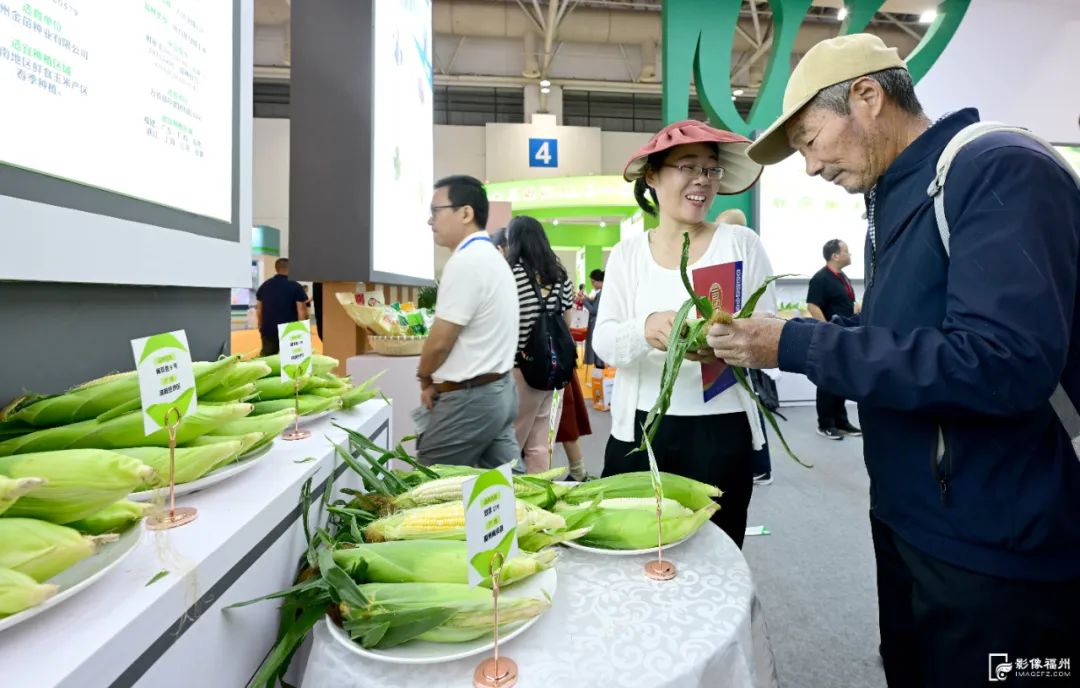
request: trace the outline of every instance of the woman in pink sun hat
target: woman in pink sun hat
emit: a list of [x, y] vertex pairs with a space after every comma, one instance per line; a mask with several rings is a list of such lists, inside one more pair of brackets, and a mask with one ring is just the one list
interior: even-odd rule
[[[679, 269], [684, 232], [690, 235], [689, 273], [714, 266], [733, 277], [727, 289], [742, 292], [736, 299], [746, 300], [771, 273], [771, 264], [755, 232], [745, 227], [706, 219], [716, 196], [742, 193], [754, 184], [763, 169], [744, 155], [750, 140], [699, 121], [687, 120], [666, 126], [629, 159], [623, 177], [633, 183], [638, 206], [659, 220], [657, 228], [619, 242], [610, 253], [594, 337], [594, 349], [605, 362], [617, 368], [612, 406], [612, 433], [606, 449], [604, 475], [649, 469], [645, 452], [630, 453], [639, 445], [646, 416], [659, 396], [662, 371], [675, 313], [688, 298]], [[755, 402], [734, 381], [730, 371], [724, 372], [709, 350], [688, 354], [675, 384], [668, 413], [662, 421], [652, 444], [660, 469], [720, 487], [722, 507], [712, 519], [741, 547], [753, 484], [752, 455], [765, 441]], [[775, 311], [775, 295], [770, 287], [757, 305], [759, 311]]]

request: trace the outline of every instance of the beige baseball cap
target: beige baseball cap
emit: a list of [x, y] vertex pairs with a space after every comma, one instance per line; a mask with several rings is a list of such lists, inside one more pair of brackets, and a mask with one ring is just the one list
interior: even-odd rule
[[789, 145], [784, 127], [785, 123], [805, 106], [824, 88], [868, 74], [891, 68], [907, 68], [896, 49], [888, 47], [878, 36], [863, 33], [842, 36], [820, 42], [809, 50], [794, 69], [785, 89], [782, 114], [769, 128], [748, 147], [746, 153], [755, 162], [765, 165], [778, 163], [795, 152]]

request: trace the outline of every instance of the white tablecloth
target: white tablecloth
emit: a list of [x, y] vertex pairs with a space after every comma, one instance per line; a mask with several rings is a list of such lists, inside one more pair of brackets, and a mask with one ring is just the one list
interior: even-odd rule
[[[671, 550], [666, 557], [677, 564], [679, 573], [673, 581], [657, 582], [644, 578], [643, 567], [649, 556], [604, 556], [565, 548], [557, 564], [558, 587], [551, 609], [531, 628], [502, 647], [519, 666], [519, 688], [562, 686], [609, 688], [617, 687], [670, 688], [773, 688], [777, 683], [774, 661], [762, 612], [755, 595], [749, 567], [736, 545], [720, 530], [709, 522], [694, 538]], [[304, 688], [436, 688], [472, 685], [473, 671], [483, 655], [436, 665], [398, 665], [363, 658], [341, 646], [321, 623], [315, 629], [312, 649], [302, 684]]]

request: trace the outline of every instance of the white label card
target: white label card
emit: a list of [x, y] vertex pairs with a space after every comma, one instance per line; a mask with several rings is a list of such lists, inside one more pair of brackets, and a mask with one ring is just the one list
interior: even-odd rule
[[309, 375], [312, 363], [312, 354], [310, 321], [296, 321], [278, 325], [280, 368], [282, 381], [294, 380]]
[[[164, 428], [169, 419], [178, 421], [195, 410], [197, 406], [196, 390], [191, 356], [185, 331], [180, 330], [137, 339], [131, 341], [139, 383], [145, 434], [149, 435]], [[179, 412], [179, 416], [171, 412], [172, 408]]]
[[501, 554], [503, 563], [518, 554], [516, 522], [516, 502], [510, 464], [505, 464], [466, 481], [462, 487], [464, 501], [469, 585], [476, 586], [491, 578], [491, 566], [497, 552]]

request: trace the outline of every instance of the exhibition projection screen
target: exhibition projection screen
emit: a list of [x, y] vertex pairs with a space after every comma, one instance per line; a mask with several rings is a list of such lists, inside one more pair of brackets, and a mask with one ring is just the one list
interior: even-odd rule
[[793, 154], [778, 164], [765, 166], [757, 188], [758, 197], [757, 218], [761, 239], [772, 263], [773, 274], [793, 274], [810, 277], [824, 266], [823, 245], [833, 238], [847, 242], [853, 262], [844, 272], [852, 279], [862, 279], [864, 275], [864, 245], [867, 229], [864, 198], [861, 194], [850, 194], [841, 188], [818, 177], [810, 177], [806, 174], [803, 157]]
[[374, 21], [372, 122], [371, 268], [372, 280], [398, 284], [428, 284], [434, 277], [434, 243], [428, 222], [433, 181], [433, 129], [432, 12], [431, 0], [397, 0], [373, 3]]
[[250, 182], [250, 145], [250, 94], [250, 59], [243, 65], [239, 55], [250, 53], [250, 33], [240, 15], [251, 18], [251, 0], [0, 0], [0, 132], [0, 202], [5, 248], [0, 254], [0, 279], [219, 287], [247, 284], [250, 246]]

